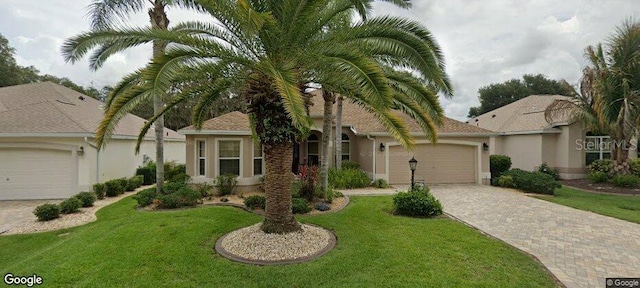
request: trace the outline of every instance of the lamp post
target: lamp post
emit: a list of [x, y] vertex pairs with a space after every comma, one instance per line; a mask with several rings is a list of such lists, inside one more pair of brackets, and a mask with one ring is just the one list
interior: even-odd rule
[[417, 162], [418, 162], [413, 156], [411, 160], [409, 160], [409, 164], [411, 171], [411, 191], [415, 190], [414, 189], [415, 181], [414, 182], [415, 171], [417, 167]]

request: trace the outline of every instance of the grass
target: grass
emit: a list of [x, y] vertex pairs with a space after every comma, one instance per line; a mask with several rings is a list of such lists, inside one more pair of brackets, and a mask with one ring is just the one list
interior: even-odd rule
[[163, 286], [186, 287], [200, 286], [207, 287], [394, 287], [551, 287], [558, 285], [546, 270], [529, 256], [504, 243], [485, 236], [475, 230], [448, 218], [418, 219], [390, 215], [392, 197], [353, 197], [349, 206], [344, 211], [323, 215], [298, 217], [301, 222], [312, 223], [333, 230], [337, 236], [338, 244], [334, 250], [316, 260], [300, 264], [279, 266], [254, 266], [232, 262], [215, 254], [213, 247], [217, 238], [230, 231], [259, 222], [262, 217], [229, 207], [208, 207], [160, 212], [143, 212], [134, 210], [135, 202], [129, 197], [98, 211], [98, 221], [79, 227], [44, 233], [0, 237], [0, 274], [40, 275], [47, 286], [81, 286], [96, 287], [105, 286], [148, 287]]
[[595, 213], [620, 219], [640, 224], [640, 196], [622, 195], [613, 195], [593, 193], [586, 192], [571, 188], [565, 187], [555, 190], [555, 196], [541, 196], [537, 198], [586, 211], [590, 211]]

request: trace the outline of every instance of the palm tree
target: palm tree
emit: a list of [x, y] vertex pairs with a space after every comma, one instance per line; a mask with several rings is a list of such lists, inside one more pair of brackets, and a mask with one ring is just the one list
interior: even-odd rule
[[628, 161], [629, 151], [632, 145], [632, 140], [637, 134], [640, 121], [640, 22], [634, 22], [627, 20], [618, 28], [605, 45], [588, 46], [584, 52], [590, 63], [584, 70], [580, 88], [581, 93], [568, 100], [557, 100], [545, 110], [546, 120], [551, 122], [558, 117], [569, 115], [584, 124], [587, 128], [594, 132], [607, 133], [611, 139], [611, 156], [614, 163], [612, 174], [630, 173]]
[[[208, 1], [195, 1], [215, 20], [211, 22], [189, 22], [181, 23], [166, 31], [155, 29], [123, 29], [86, 32], [68, 40], [63, 48], [66, 59], [76, 61], [98, 45], [108, 48], [109, 53], [98, 53], [93, 59], [100, 61], [111, 53], [154, 41], [163, 41], [169, 44], [166, 54], [157, 58], [145, 68], [125, 78], [117, 87], [98, 132], [98, 141], [101, 146], [111, 135], [118, 120], [149, 95], [149, 91], [165, 91], [181, 80], [182, 92], [150, 121], [194, 93], [201, 99], [193, 110], [192, 121], [198, 129], [204, 120], [202, 112], [225, 91], [236, 89], [245, 97], [254, 132], [264, 148], [265, 171], [266, 210], [262, 230], [268, 233], [283, 233], [297, 231], [300, 226], [291, 213], [290, 172], [294, 140], [308, 136], [313, 121], [306, 112], [304, 90], [320, 82], [324, 90], [341, 94], [374, 115], [400, 144], [411, 149], [414, 144], [406, 125], [394, 112], [395, 108], [411, 116], [431, 139], [437, 139], [435, 127], [444, 116], [436, 94], [440, 90], [450, 94], [451, 90], [440, 48], [429, 31], [417, 22], [397, 17], [372, 17], [339, 29], [328, 29], [333, 18], [356, 11], [362, 6], [367, 13], [372, 0], [230, 0]], [[148, 122], [139, 135], [139, 141], [152, 124]]]
[[[94, 31], [109, 29], [124, 23], [129, 18], [130, 14], [142, 11], [147, 7], [147, 3], [152, 5], [147, 11], [152, 29], [167, 30], [169, 25], [169, 21], [165, 10], [166, 6], [173, 6], [187, 8], [197, 8], [191, 0], [130, 0], [126, 1], [118, 0], [94, 0], [90, 5], [89, 17], [91, 20], [91, 26]], [[156, 192], [161, 193], [163, 188], [164, 180], [164, 118], [161, 114], [154, 122], [156, 150]], [[163, 98], [165, 91], [156, 91], [153, 96], [153, 105], [154, 113], [157, 114], [163, 109]], [[157, 58], [164, 54], [167, 43], [156, 39], [153, 43], [152, 57]], [[97, 61], [91, 61], [91, 68], [94, 70], [101, 66], [103, 62]]]

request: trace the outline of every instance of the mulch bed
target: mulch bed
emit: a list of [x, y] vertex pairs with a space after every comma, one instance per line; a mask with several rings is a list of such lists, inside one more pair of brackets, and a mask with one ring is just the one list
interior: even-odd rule
[[570, 186], [581, 189], [591, 192], [615, 194], [636, 195], [640, 195], [640, 188], [629, 188], [619, 187], [615, 186], [610, 183], [592, 183], [587, 179], [576, 179], [574, 180], [561, 180], [561, 183], [564, 185]]

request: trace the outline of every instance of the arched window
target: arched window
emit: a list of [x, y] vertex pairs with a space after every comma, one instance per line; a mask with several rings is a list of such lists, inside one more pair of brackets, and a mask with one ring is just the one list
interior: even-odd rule
[[343, 161], [347, 161], [350, 160], [350, 140], [348, 135], [343, 133], [341, 137], [342, 139], [342, 141], [341, 146], [342, 144], [341, 156]]
[[312, 134], [307, 138], [307, 143], [308, 165], [311, 166], [315, 165], [319, 165], [319, 141], [318, 136], [314, 134]]

